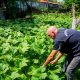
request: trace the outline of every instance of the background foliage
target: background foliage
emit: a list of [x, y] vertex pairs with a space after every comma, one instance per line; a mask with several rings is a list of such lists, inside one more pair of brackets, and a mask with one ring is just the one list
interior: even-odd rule
[[[1, 0], [0, 3], [0, 9], [1, 7], [0, 12], [2, 12], [2, 15], [5, 15], [2, 17], [6, 17], [4, 18], [9, 19], [21, 18], [25, 17], [27, 15], [31, 16], [32, 14], [32, 12], [39, 12], [37, 13], [46, 12], [44, 13], [48, 12], [46, 13], [50, 12], [54, 12], [52, 13], [59, 12], [64, 12], [64, 13], [68, 12], [72, 10], [72, 3], [75, 3], [76, 5], [76, 11], [80, 12], [80, 0], [62, 0], [65, 1], [59, 4], [58, 5], [57, 0], [48, 0], [48, 2], [44, 3], [40, 3], [39, 0]], [[50, 2], [52, 3], [49, 3]]]
[[64, 7], [65, 7], [70, 11], [72, 8], [72, 3], [73, 3], [77, 4], [75, 5], [76, 7], [76, 11], [80, 11], [80, 0], [64, 0]]

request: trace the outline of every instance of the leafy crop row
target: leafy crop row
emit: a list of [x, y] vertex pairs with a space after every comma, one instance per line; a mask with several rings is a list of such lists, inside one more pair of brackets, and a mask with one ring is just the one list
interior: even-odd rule
[[63, 63], [64, 57], [60, 59], [60, 61], [55, 64], [57, 65], [50, 65], [50, 64], [45, 68], [41, 67], [44, 62], [45, 61], [47, 57], [50, 53], [53, 47], [52, 40], [49, 39], [46, 33], [47, 28], [52, 25], [56, 25], [58, 28], [63, 27], [68, 27], [68, 29], [71, 25], [71, 17], [70, 15], [62, 14], [41, 14], [39, 15], [33, 15], [33, 20], [22, 19], [12, 20], [8, 20], [4, 21], [0, 20], [0, 80], [64, 80], [64, 76], [60, 71]]

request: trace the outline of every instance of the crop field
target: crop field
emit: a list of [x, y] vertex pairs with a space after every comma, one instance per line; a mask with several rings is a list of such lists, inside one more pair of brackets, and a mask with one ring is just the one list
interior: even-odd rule
[[[60, 28], [71, 28], [72, 21], [72, 17], [71, 14], [67, 14], [60, 13], [62, 14], [56, 13], [50, 13], [48, 14], [33, 14], [33, 18], [31, 19], [24, 19], [6, 20], [0, 20], [0, 80], [64, 80], [65, 76], [61, 71], [62, 65], [63, 67], [64, 59], [65, 57], [63, 56], [55, 65], [47, 64], [49, 65], [45, 68], [42, 67], [43, 64], [53, 48], [53, 40], [52, 40], [48, 37], [46, 31], [47, 33], [47, 28], [54, 25], [57, 26], [58, 30]], [[77, 73], [78, 79], [80, 79], [79, 74], [80, 70], [78, 70]], [[80, 24], [77, 29], [78, 30], [80, 30]]]

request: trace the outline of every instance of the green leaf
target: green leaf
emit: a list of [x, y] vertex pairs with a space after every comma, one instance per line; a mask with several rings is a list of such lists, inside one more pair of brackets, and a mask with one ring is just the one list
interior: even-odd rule
[[42, 78], [40, 79], [45, 79], [47, 77], [47, 73], [42, 73], [40, 77]]
[[23, 58], [19, 65], [20, 69], [21, 68], [25, 66], [28, 66], [27, 63], [28, 62], [30, 61], [25, 58]]
[[39, 78], [35, 77], [31, 77], [31, 80], [39, 80]]
[[17, 72], [12, 72], [11, 77], [13, 80], [21, 76], [20, 75], [18, 72]]
[[60, 79], [59, 76], [53, 73], [49, 75], [49, 78], [52, 80], [59, 80]]
[[2, 73], [6, 73], [9, 69], [9, 66], [7, 64], [3, 64], [2, 67]]
[[27, 42], [23, 42], [18, 46], [20, 47], [18, 47], [20, 52], [23, 53], [25, 53], [27, 50], [28, 52], [29, 46]]
[[39, 60], [37, 59], [33, 59], [33, 60], [35, 64], [39, 62]]

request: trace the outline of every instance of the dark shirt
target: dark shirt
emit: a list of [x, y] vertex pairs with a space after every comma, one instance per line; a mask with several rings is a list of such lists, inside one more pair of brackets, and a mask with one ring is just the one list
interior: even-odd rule
[[79, 55], [80, 57], [80, 32], [72, 29], [67, 29], [63, 28], [63, 29], [58, 30], [58, 32], [55, 38], [54, 43], [54, 50], [58, 50], [63, 53], [65, 53], [71, 56], [78, 56]]

